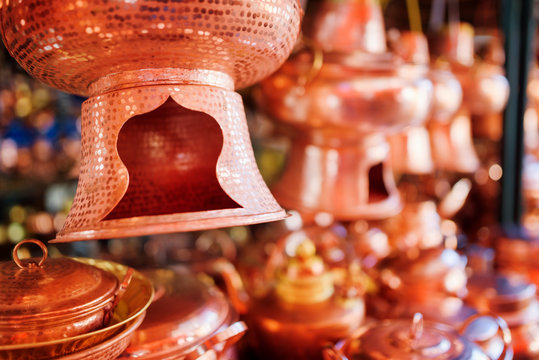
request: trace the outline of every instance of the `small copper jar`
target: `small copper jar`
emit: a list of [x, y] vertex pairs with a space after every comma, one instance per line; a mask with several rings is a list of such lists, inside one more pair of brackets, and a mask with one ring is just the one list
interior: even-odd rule
[[[449, 360], [492, 360], [493, 358], [486, 353], [476, 344], [463, 335], [466, 331], [465, 327], [460, 334], [452, 328], [446, 325], [433, 322], [425, 321], [420, 313], [415, 313], [413, 320], [387, 320], [379, 323], [375, 322], [367, 325], [356, 331], [353, 335], [334, 346], [324, 349], [324, 356], [326, 360], [364, 359], [381, 360], [397, 359], [402, 360], [421, 360], [426, 359]], [[499, 324], [499, 331], [504, 342], [503, 350], [497, 354], [493, 359], [506, 360], [512, 359], [511, 336], [503, 320], [494, 318]], [[467, 324], [474, 324], [472, 318]]]
[[510, 328], [513, 340], [513, 346], [516, 359], [534, 359], [539, 357], [539, 302], [536, 297], [536, 286], [528, 282], [520, 276], [513, 274], [486, 273], [474, 275], [468, 281], [469, 296], [465, 299], [480, 311], [495, 313], [504, 319]]
[[[27, 344], [61, 339], [90, 332], [106, 325], [119, 298], [125, 290], [114, 275], [98, 268], [69, 258], [61, 258], [47, 259], [47, 246], [36, 240], [25, 240], [16, 245], [13, 251], [13, 262], [0, 263], [1, 284], [0, 301], [0, 345]], [[18, 247], [26, 243], [35, 243], [43, 250], [43, 257], [20, 260], [17, 254]]]
[[381, 262], [379, 268], [378, 283], [380, 287], [380, 293], [368, 298], [369, 308], [377, 318], [410, 317], [416, 312], [422, 312], [426, 319], [444, 323], [454, 326], [459, 326], [476, 311], [463, 303], [462, 298], [466, 293], [466, 258], [453, 250], [440, 247], [420, 250], [413, 249], [388, 258]]
[[146, 318], [140, 327], [136, 330], [129, 346], [119, 359], [160, 359], [192, 359], [197, 358], [227, 360], [233, 360], [235, 354], [231, 346], [242, 336], [246, 329], [245, 323], [237, 321], [238, 316], [223, 293], [214, 286], [209, 278], [197, 277], [188, 271], [180, 272], [164, 269], [142, 271], [153, 282], [156, 293], [154, 301], [147, 310]]
[[362, 296], [363, 291], [355, 275], [359, 275], [354, 267], [350, 268], [344, 281], [333, 273], [323, 259], [317, 255], [316, 247], [312, 241], [304, 237], [293, 236], [279, 240], [274, 251], [284, 256], [272, 255], [264, 270], [263, 281], [252, 273], [244, 274], [243, 278], [249, 290], [249, 300], [245, 307], [247, 310], [246, 321], [249, 327], [250, 344], [260, 359], [283, 359], [306, 360], [321, 359], [321, 347], [328, 341], [335, 341], [346, 336], [359, 327], [364, 317], [364, 302]]

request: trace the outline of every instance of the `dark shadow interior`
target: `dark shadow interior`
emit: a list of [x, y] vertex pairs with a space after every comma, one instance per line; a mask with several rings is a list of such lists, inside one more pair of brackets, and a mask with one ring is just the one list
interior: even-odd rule
[[160, 215], [241, 207], [224, 192], [217, 180], [216, 173], [216, 164], [223, 145], [223, 135], [221, 129], [215, 119], [205, 113], [187, 109], [176, 103], [172, 98], [168, 98], [164, 104], [151, 112], [133, 117], [124, 124], [118, 136], [117, 149], [120, 157], [127, 168], [129, 175], [128, 189], [116, 207], [106, 216], [105, 220], [142, 216]]
[[385, 186], [384, 177], [384, 163], [380, 163], [375, 165], [369, 169], [368, 177], [369, 185], [369, 198], [368, 202], [371, 203], [380, 201], [388, 197], [389, 194]]

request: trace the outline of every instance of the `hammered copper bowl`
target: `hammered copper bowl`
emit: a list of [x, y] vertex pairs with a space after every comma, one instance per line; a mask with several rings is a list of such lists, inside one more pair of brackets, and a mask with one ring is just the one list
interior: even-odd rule
[[[0, 345], [0, 359], [17, 360], [34, 360], [49, 359], [76, 353], [95, 347], [114, 336], [119, 336], [118, 334], [130, 327], [134, 323], [138, 323], [138, 319], [142, 316], [149, 305], [153, 296], [153, 288], [149, 280], [138, 272], [134, 271], [130, 284], [116, 307], [108, 324], [103, 328], [83, 334], [59, 339], [55, 339], [27, 344]], [[76, 258], [74, 260], [85, 264], [94, 266], [114, 275], [120, 282], [128, 271], [126, 266], [103, 260]]]
[[423, 123], [430, 109], [430, 100], [432, 96], [432, 83], [425, 77], [419, 76], [412, 78], [400, 76], [398, 65], [389, 54], [379, 55], [363, 54], [359, 56], [341, 57], [334, 54], [324, 54], [324, 62], [317, 74], [310, 80], [303, 84], [304, 75], [309, 73], [314, 60], [305, 52], [288, 61], [278, 72], [261, 82], [259, 102], [263, 109], [276, 119], [302, 129], [320, 129], [340, 137], [345, 136], [349, 131], [363, 133], [385, 131], [396, 131], [410, 125]]
[[31, 75], [54, 87], [76, 94], [87, 95], [91, 92], [90, 85], [107, 75], [145, 69], [197, 69], [199, 79], [226, 77], [234, 82], [237, 89], [254, 83], [274, 71], [286, 58], [294, 45], [299, 27], [302, 10], [298, 0], [220, 1], [206, 0], [165, 2], [158, 0], [121, 0], [112, 2], [92, 0], [83, 1], [67, 0], [52, 0], [44, 2], [40, 0], [13, 1], [0, 0], [0, 21], [4, 43], [11, 54]]

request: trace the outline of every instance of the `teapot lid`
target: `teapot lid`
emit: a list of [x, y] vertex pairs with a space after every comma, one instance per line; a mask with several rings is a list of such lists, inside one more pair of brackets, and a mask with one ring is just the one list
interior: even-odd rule
[[349, 358], [383, 359], [470, 359], [477, 352], [472, 344], [450, 327], [442, 324], [425, 321], [420, 313], [415, 313], [412, 323], [408, 320], [387, 320], [368, 328], [349, 342], [343, 350]]
[[[19, 324], [26, 324], [30, 321], [39, 321], [40, 323], [69, 318], [105, 305], [113, 298], [118, 285], [118, 280], [114, 275], [96, 267], [68, 258], [47, 258], [47, 248], [41, 241], [31, 239], [22, 241], [15, 246], [12, 255], [14, 260], [0, 263], [0, 323]], [[38, 244], [43, 252], [43, 258], [19, 259], [17, 251], [21, 245], [27, 243]]]

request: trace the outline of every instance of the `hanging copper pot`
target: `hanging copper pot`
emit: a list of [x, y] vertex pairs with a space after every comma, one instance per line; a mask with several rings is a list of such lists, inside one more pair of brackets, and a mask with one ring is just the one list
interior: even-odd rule
[[111, 7], [108, 3], [84, 2], [68, 4], [61, 0], [57, 0], [44, 4], [37, 0], [21, 3], [3, 0], [0, 7], [3, 40], [9, 51], [31, 75], [61, 90], [90, 97], [82, 106], [82, 163], [77, 192], [68, 218], [56, 241], [95, 239], [195, 230], [284, 219], [285, 213], [274, 200], [257, 170], [249, 139], [241, 96], [233, 91], [254, 83], [274, 71], [289, 54], [299, 31], [301, 9], [298, 0], [280, 0], [269, 4], [256, 1], [163, 4], [160, 0], [120, 1]]
[[[273, 359], [277, 358], [301, 360], [321, 359], [321, 347], [328, 341], [335, 341], [348, 335], [360, 325], [364, 317], [363, 286], [359, 268], [351, 265], [346, 272], [344, 278], [339, 277], [340, 272], [334, 272], [318, 253], [315, 244], [301, 232], [295, 232], [278, 241], [264, 267], [258, 273], [242, 271], [243, 282], [231, 269], [224, 272], [230, 286], [230, 291], [233, 302], [240, 303], [237, 307], [246, 314], [246, 321], [249, 328], [248, 341], [259, 359]], [[246, 293], [237, 287], [240, 283], [245, 283]]]
[[404, 76], [398, 60], [386, 51], [384, 30], [380, 6], [375, 0], [356, 1], [324, 2], [314, 17], [313, 29], [306, 29], [305, 34], [313, 41], [307, 43], [307, 48], [288, 60], [280, 70], [261, 83], [257, 99], [261, 108], [287, 129], [292, 138], [290, 153], [284, 172], [272, 189], [276, 197], [284, 206], [306, 213], [329, 212], [339, 220], [365, 218], [375, 219], [389, 217], [401, 210], [389, 159], [389, 149], [384, 133], [397, 131], [409, 125], [423, 123], [429, 110], [432, 88], [431, 82], [423, 76]]
[[[324, 359], [329, 360], [362, 359], [387, 359], [418, 360], [422, 359], [455, 360], [492, 360], [493, 358], [465, 335], [467, 328], [474, 324], [477, 318], [471, 318], [459, 333], [449, 326], [434, 322], [424, 321], [421, 313], [415, 313], [412, 323], [408, 320], [389, 320], [369, 324], [357, 330], [353, 335], [334, 346], [328, 346], [324, 351]], [[509, 330], [502, 319], [494, 317], [498, 325], [498, 330], [503, 341], [503, 350], [493, 359], [508, 360], [512, 359], [511, 336]]]
[[[2, 295], [0, 299], [0, 345], [29, 344], [79, 335], [104, 327], [110, 319], [113, 311], [129, 283], [132, 275], [130, 271], [121, 286], [114, 275], [95, 267], [67, 258], [47, 259], [47, 247], [37, 240], [23, 240], [13, 250], [13, 262], [3, 262], [0, 266], [2, 289]], [[44, 256], [40, 259], [20, 260], [17, 254], [18, 247], [27, 243], [36, 243], [42, 250]]]
[[539, 302], [536, 297], [536, 286], [526, 281], [522, 277], [514, 274], [490, 273], [472, 275], [468, 282], [469, 295], [466, 300], [481, 312], [488, 312], [496, 314], [506, 321], [512, 334], [514, 354], [516, 359], [527, 359], [536, 358], [539, 354]]
[[141, 326], [136, 330], [129, 346], [119, 359], [191, 359], [206, 356], [210, 358], [222, 360], [232, 360], [234, 356], [232, 345], [241, 338], [246, 330], [245, 323], [237, 322], [238, 317], [224, 295], [215, 287], [188, 272], [180, 272], [164, 269], [143, 271], [153, 283], [156, 291], [156, 296], [152, 304], [149, 308], [145, 319]]

